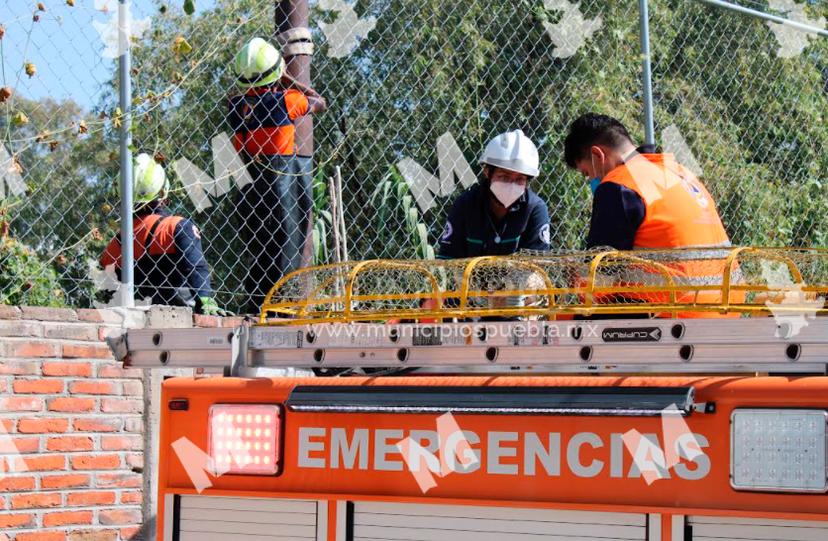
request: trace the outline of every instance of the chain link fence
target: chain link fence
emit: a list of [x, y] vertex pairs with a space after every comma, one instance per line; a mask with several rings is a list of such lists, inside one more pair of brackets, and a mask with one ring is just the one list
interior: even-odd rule
[[[601, 111], [617, 117], [643, 142], [643, 115], [638, 1], [544, 0], [483, 1], [315, 0], [310, 2], [314, 85], [330, 107], [314, 119], [315, 152], [312, 170], [312, 230], [304, 264], [334, 262], [336, 251], [329, 179], [341, 172], [342, 202], [349, 259], [431, 257], [452, 200], [479, 175], [478, 157], [490, 137], [518, 127], [538, 144], [543, 168], [531, 187], [549, 204], [554, 249], [582, 249], [592, 204], [588, 186], [579, 173], [565, 169], [562, 142], [570, 122], [585, 111]], [[657, 143], [699, 172], [717, 201], [734, 244], [828, 246], [828, 122], [828, 40], [688, 0], [652, 0], [650, 10]], [[118, 229], [118, 108], [116, 67], [98, 25], [111, 21], [115, 2], [83, 0], [37, 3], [20, 0], [1, 7], [3, 86], [13, 93], [0, 104], [2, 130], [0, 212], [3, 242], [0, 252], [0, 303], [88, 306], [109, 302], [118, 280], [94, 267], [105, 245]], [[237, 311], [252, 311], [250, 277], [265, 254], [240, 232], [249, 212], [241, 203], [251, 178], [231, 147], [232, 130], [227, 120], [229, 96], [239, 91], [231, 67], [235, 52], [254, 35], [276, 40], [273, 0], [202, 0], [193, 15], [183, 13], [179, 2], [153, 2], [133, 1], [134, 151], [150, 153], [163, 162], [172, 181], [169, 209], [197, 223], [218, 303]], [[828, 8], [824, 3], [775, 0], [740, 4], [824, 26]], [[26, 76], [28, 62], [36, 65], [35, 73]]]

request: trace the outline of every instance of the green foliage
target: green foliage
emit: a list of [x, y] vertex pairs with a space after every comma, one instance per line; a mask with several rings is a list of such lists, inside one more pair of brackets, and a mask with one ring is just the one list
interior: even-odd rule
[[0, 304], [15, 305], [51, 306], [59, 307], [65, 305], [65, 296], [56, 272], [51, 266], [51, 262], [40, 257], [36, 251], [11, 237], [0, 238], [0, 259], [3, 263], [0, 267]]
[[[386, 250], [392, 250], [396, 253], [401, 254], [400, 258], [428, 259], [435, 259], [435, 252], [433, 247], [429, 242], [428, 230], [425, 224], [421, 222], [421, 216], [413, 197], [410, 193], [408, 185], [395, 167], [390, 167], [387, 175], [377, 186], [369, 201], [370, 208], [376, 209], [376, 221], [375, 228], [382, 237], [380, 241]], [[401, 231], [393, 230], [389, 231], [387, 224], [403, 221], [406, 227]]]

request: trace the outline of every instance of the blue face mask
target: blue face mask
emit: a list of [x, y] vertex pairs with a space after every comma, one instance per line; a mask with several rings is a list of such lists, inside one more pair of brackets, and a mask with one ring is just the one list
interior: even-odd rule
[[590, 188], [593, 195], [596, 191], [601, 182], [601, 178], [595, 177], [597, 178], [592, 178], [589, 182]]

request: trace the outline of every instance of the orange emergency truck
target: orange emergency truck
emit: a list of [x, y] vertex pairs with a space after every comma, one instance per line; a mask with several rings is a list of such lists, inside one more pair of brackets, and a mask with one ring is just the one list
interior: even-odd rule
[[[438, 541], [779, 540], [820, 541], [828, 539], [828, 334], [828, 251], [737, 248], [730, 250], [545, 254], [452, 261], [369, 261], [303, 269], [285, 277], [270, 291], [258, 322], [233, 329], [131, 329], [110, 344], [126, 365], [137, 367], [193, 367], [225, 377], [172, 378], [164, 382], [160, 434], [159, 541]], [[678, 270], [689, 260], [718, 269], [721, 279], [705, 284], [683, 282]], [[687, 312], [742, 315], [730, 318], [646, 317]], [[308, 376], [274, 376], [265, 371], [308, 368]], [[646, 292], [659, 302], [640, 302]]]

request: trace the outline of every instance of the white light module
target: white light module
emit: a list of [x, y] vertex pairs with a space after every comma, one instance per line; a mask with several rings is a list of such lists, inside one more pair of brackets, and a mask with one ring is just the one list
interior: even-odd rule
[[731, 416], [731, 461], [730, 468], [731, 486], [738, 490], [789, 492], [828, 492], [828, 411], [799, 409], [735, 409]]

